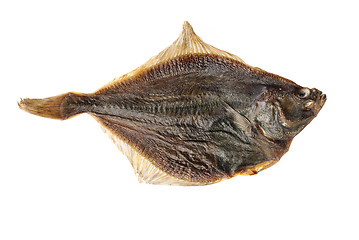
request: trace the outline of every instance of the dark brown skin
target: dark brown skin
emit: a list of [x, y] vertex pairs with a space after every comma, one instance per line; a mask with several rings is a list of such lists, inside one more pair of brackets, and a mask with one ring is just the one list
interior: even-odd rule
[[326, 100], [326, 96], [316, 89], [304, 88], [287, 79], [247, 65], [239, 57], [216, 48], [203, 42], [194, 32], [189, 23], [185, 22], [180, 36], [173, 44], [130, 73], [123, 76], [92, 94], [69, 93], [44, 99], [24, 99], [19, 104], [20, 108], [30, 113], [45, 117], [64, 120], [81, 113], [88, 113], [94, 117], [117, 144], [120, 149], [129, 159], [140, 179], [146, 182], [156, 184], [197, 185], [211, 184], [238, 174], [252, 175], [275, 164], [289, 148], [291, 141], [319, 112]]
[[[170, 175], [187, 181], [208, 183], [232, 177], [238, 174], [254, 174], [278, 161], [288, 149], [292, 139], [316, 116], [325, 101], [325, 96], [318, 90], [304, 88], [286, 79], [262, 70], [251, 68], [239, 62], [222, 57], [200, 54], [173, 59], [146, 71], [141, 75], [130, 81], [126, 81], [91, 94], [78, 94], [70, 93], [57, 97], [61, 106], [58, 118], [65, 119], [80, 113], [89, 113], [118, 136], [137, 148], [156, 166]], [[25, 99], [20, 103], [20, 107], [30, 112], [34, 100]], [[311, 99], [314, 103], [308, 104]]]

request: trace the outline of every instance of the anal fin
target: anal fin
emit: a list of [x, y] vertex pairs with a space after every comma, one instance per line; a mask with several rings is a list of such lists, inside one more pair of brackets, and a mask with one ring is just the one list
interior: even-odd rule
[[98, 118], [96, 116], [92, 115], [100, 124], [103, 130], [112, 140], [123, 154], [127, 157], [131, 164], [135, 173], [137, 176], [140, 183], [142, 182], [150, 184], [159, 185], [166, 185], [189, 186], [195, 186], [206, 185], [211, 184], [216, 182], [193, 182], [180, 179], [170, 175], [165, 172], [154, 165], [147, 157], [142, 154], [140, 150], [133, 146], [124, 139], [117, 135], [109, 128]]

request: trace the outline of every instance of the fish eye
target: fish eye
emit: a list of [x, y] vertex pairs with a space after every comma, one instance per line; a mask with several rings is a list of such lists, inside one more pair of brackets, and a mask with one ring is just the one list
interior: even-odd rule
[[297, 94], [298, 97], [301, 98], [305, 98], [309, 96], [310, 94], [310, 89], [306, 88], [303, 88], [299, 90]]

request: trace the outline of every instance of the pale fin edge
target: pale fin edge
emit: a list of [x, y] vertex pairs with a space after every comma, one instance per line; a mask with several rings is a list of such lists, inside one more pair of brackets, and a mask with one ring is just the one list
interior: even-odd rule
[[219, 49], [212, 46], [204, 42], [200, 37], [196, 35], [192, 27], [186, 20], [183, 25], [183, 30], [177, 40], [168, 47], [162, 51], [157, 55], [151, 58], [145, 63], [139, 67], [128, 73], [122, 76], [115, 79], [99, 89], [99, 91], [107, 88], [111, 88], [113, 85], [123, 81], [125, 81], [136, 76], [140, 74], [144, 71], [158, 64], [172, 59], [177, 57], [194, 54], [212, 54], [214, 55], [232, 59], [240, 62], [248, 66], [242, 59], [235, 55]]
[[254, 175], [272, 166], [278, 162], [280, 160], [278, 159], [276, 160], [269, 160], [262, 163], [257, 164], [254, 166], [250, 168], [244, 169], [240, 171], [233, 176], [235, 176], [239, 175], [246, 176]]
[[105, 126], [94, 116], [93, 116], [100, 124], [103, 130], [110, 138], [116, 145], [123, 154], [127, 157], [131, 164], [135, 173], [137, 176], [140, 183], [144, 182], [145, 183], [157, 185], [166, 185], [189, 186], [199, 186], [213, 184], [219, 181], [209, 182], [192, 182], [180, 179], [177, 178], [166, 173], [157, 167], [137, 150], [124, 140], [117, 136], [109, 129]]

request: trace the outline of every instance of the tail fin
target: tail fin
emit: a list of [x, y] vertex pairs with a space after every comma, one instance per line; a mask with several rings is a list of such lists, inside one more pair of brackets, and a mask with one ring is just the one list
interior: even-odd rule
[[18, 104], [20, 109], [35, 115], [48, 118], [63, 120], [67, 119], [75, 115], [83, 112], [80, 107], [77, 103], [80, 97], [81, 96], [72, 92], [52, 97], [40, 99], [32, 99], [26, 98], [21, 100]]

